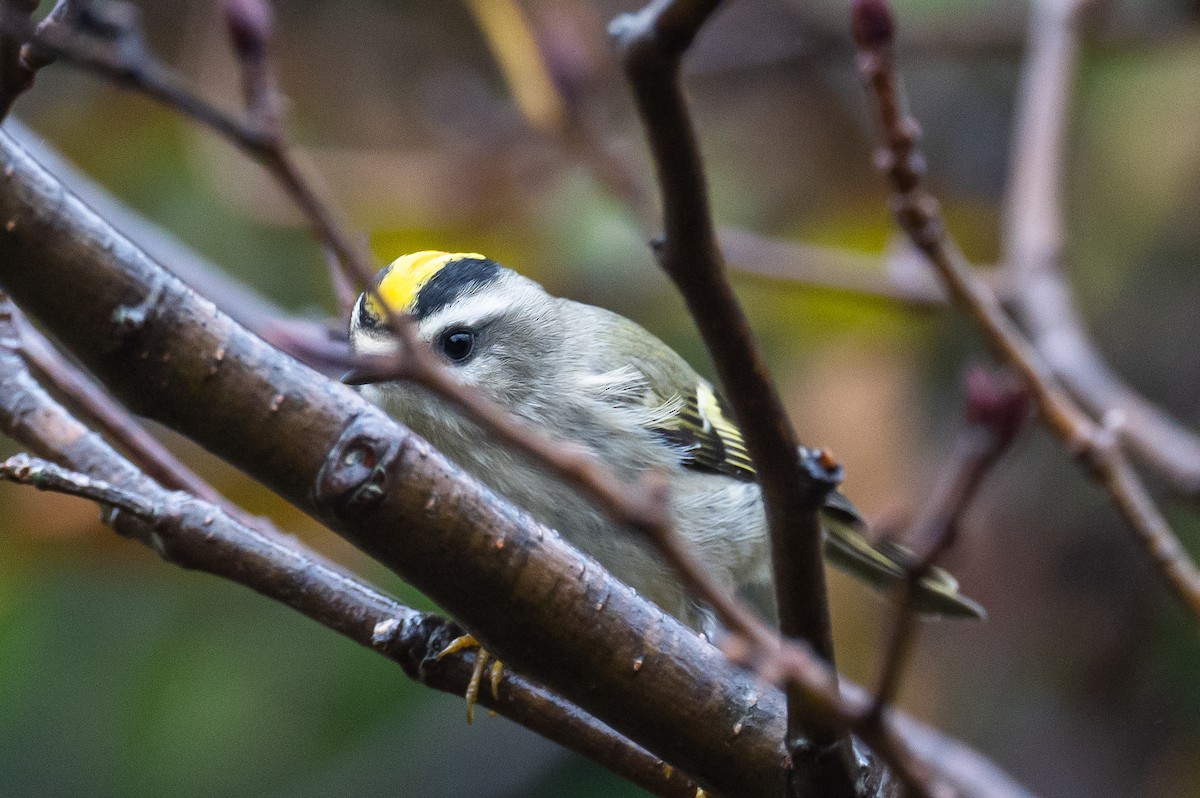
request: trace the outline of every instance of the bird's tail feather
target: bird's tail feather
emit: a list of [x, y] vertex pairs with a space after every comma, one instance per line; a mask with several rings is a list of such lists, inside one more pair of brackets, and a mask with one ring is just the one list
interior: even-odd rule
[[[872, 542], [864, 533], [864, 525], [851, 504], [839, 493], [834, 493], [848, 505], [844, 507], [835, 500], [827, 508], [823, 525], [826, 533], [825, 552], [829, 561], [850, 572], [877, 588], [884, 589], [896, 587], [907, 578], [906, 564], [912, 561], [913, 555], [907, 549], [891, 541]], [[944, 616], [984, 619], [987, 613], [981, 605], [960, 593], [957, 580], [945, 570], [934, 566], [926, 574], [919, 583], [915, 606], [920, 612]]]

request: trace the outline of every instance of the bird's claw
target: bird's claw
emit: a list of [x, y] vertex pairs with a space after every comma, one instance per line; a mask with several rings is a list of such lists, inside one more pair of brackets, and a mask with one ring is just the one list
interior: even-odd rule
[[495, 700], [499, 700], [499, 687], [503, 672], [503, 663], [495, 658], [484, 648], [473, 635], [466, 634], [456, 638], [435, 656], [438, 661], [448, 655], [473, 648], [477, 649], [472, 672], [465, 695], [467, 706], [467, 724], [473, 723], [475, 705], [478, 701], [480, 689], [484, 672], [487, 670], [491, 696]]

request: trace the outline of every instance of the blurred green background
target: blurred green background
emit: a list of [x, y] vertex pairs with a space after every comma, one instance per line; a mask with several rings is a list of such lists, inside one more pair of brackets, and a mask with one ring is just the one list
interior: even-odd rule
[[[102, 527], [91, 504], [8, 486], [0, 498], [0, 796], [251, 796], [634, 796], [639, 791], [498, 718], [466, 726], [462, 701], [412, 685], [391, 663], [243, 589], [174, 568]], [[983, 624], [927, 623], [904, 686], [904, 707], [973, 744], [1043, 796], [1101, 797], [1200, 794], [1200, 641], [1101, 494], [1042, 430], [1031, 430], [992, 476], [949, 563], [992, 616]], [[542, 281], [551, 291], [618, 310], [642, 322], [698, 364], [706, 363], [690, 322], [650, 257], [634, 219], [565, 148], [524, 121], [467, 7], [447, 0], [308, 2], [277, 2], [277, 57], [292, 136], [350, 221], [368, 234], [378, 262], [424, 248], [484, 252]], [[1085, 58], [1069, 142], [1069, 262], [1077, 299], [1105, 353], [1123, 377], [1186, 422], [1200, 427], [1200, 269], [1200, 33], [1194, 1], [1117, 2]], [[844, 3], [833, 0], [737, 0], [703, 33], [687, 69], [719, 220], [772, 235], [878, 253], [891, 235], [882, 182], [870, 165], [873, 132], [847, 44]], [[804, 441], [829, 447], [847, 467], [846, 490], [873, 520], [902, 518], [923, 502], [958, 426], [960, 369], [985, 356], [970, 325], [956, 316], [743, 276], [737, 282]], [[299, 314], [332, 312], [323, 260], [269, 180], [226, 145], [149, 102], [57, 65], [17, 105], [18, 116], [108, 189], [257, 290]], [[902, 62], [915, 111], [923, 123], [933, 178], [960, 244], [981, 264], [998, 258], [999, 213], [1025, 28], [1025, 4], [979, 0], [899, 0]], [[644, 176], [650, 165], [604, 33], [605, 21], [640, 4], [629, 0], [527, 0], [521, 6], [560, 59], [604, 144]], [[236, 109], [239, 85], [215, 1], [141, 3], [150, 44], [208, 97]], [[346, 544], [194, 446], [164, 433], [165, 438], [222, 491], [412, 604], [428, 603]], [[875, 673], [887, 609], [883, 601], [839, 575], [832, 580], [840, 666], [868, 683]], [[1200, 519], [1194, 507], [1168, 503], [1170, 518], [1189, 549], [1200, 555]]]

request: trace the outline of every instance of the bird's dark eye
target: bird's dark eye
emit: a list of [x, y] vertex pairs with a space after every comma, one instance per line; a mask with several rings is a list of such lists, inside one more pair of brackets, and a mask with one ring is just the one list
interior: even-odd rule
[[462, 363], [470, 357], [474, 348], [475, 340], [475, 332], [465, 328], [453, 328], [442, 333], [438, 340], [438, 347], [451, 362]]

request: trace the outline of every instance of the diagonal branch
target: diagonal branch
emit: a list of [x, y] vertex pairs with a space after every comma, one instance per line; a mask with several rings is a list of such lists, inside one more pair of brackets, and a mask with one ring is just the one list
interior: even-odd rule
[[985, 478], [1018, 435], [1029, 413], [1027, 395], [997, 375], [977, 367], [967, 370], [964, 382], [966, 398], [966, 423], [959, 433], [943, 475], [927, 500], [923, 510], [904, 538], [912, 550], [907, 576], [900, 588], [891, 636], [883, 657], [883, 664], [873, 706], [864, 724], [877, 723], [883, 712], [894, 699], [905, 660], [917, 630], [915, 602], [916, 588], [931, 568], [956, 542], [962, 518], [973, 501]]
[[1137, 459], [1165, 476], [1176, 491], [1193, 498], [1200, 496], [1200, 438], [1122, 382], [1106, 362], [1089, 336], [1073, 300], [1062, 266], [1066, 252], [1063, 187], [1064, 157], [1071, 97], [1078, 71], [1081, 31], [1089, 15], [1106, 0], [1039, 0], [1033, 3], [1029, 24], [1029, 49], [1017, 107], [1004, 236], [1005, 257], [1013, 284], [1012, 306], [1037, 349], [1072, 394], [1097, 417], [1119, 416], [1121, 441]]
[[918, 147], [919, 125], [906, 111], [903, 91], [896, 72], [893, 48], [894, 22], [888, 0], [855, 0], [852, 30], [860, 49], [859, 66], [864, 83], [876, 103], [884, 144], [876, 156], [892, 187], [892, 209], [900, 225], [937, 270], [956, 304], [974, 318], [991, 349], [1012, 367], [1026, 385], [1045, 424], [1090, 475], [1108, 492], [1114, 505], [1132, 529], [1171, 590], [1195, 619], [1200, 620], [1200, 572], [1149, 496], [1148, 491], [1116, 443], [1114, 430], [1098, 426], [1064, 391], [1046, 362], [1003, 310], [994, 293], [974, 275], [970, 265], [946, 233], [937, 200], [924, 184], [924, 159]]
[[[306, 369], [245, 331], [158, 267], [72, 197], [0, 133], [0, 217], [13, 222], [0, 235], [0, 283], [133, 410], [171, 426], [258, 479], [390, 567], [457, 617], [499, 657], [704, 783], [730, 795], [773, 792], [781, 782], [782, 701], [690, 631], [636, 595], [558, 537], [462, 474], [422, 441], [353, 392]], [[732, 741], [727, 731], [740, 722], [740, 732]], [[66, 296], [57, 286], [73, 285]]]
[[[331, 629], [398, 662], [412, 678], [435, 689], [462, 696], [472, 673], [471, 656], [438, 654], [462, 631], [446, 619], [412, 610], [334, 568], [296, 542], [246, 526], [216, 506], [186, 494], [164, 490], [89, 431], [41, 388], [25, 367], [19, 348], [24, 347], [13, 304], [0, 296], [0, 428], [21, 443], [92, 477], [21, 456], [8, 461], [2, 477], [88, 498], [127, 511], [104, 516], [117, 531], [147, 545], [169, 562], [228, 578], [295, 609]], [[528, 728], [583, 755], [659, 795], [691, 798], [695, 786], [682, 774], [560, 698], [509, 670], [504, 673], [496, 699], [484, 690], [483, 703]]]

